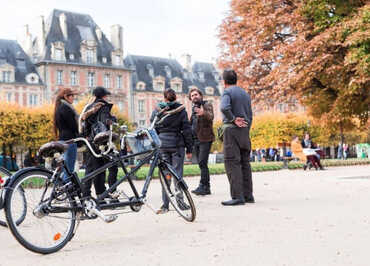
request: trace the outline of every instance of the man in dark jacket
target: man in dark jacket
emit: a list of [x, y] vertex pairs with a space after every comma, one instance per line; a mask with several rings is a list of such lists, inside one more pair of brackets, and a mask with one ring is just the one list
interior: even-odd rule
[[199, 186], [194, 190], [192, 192], [197, 195], [207, 195], [211, 194], [210, 185], [210, 179], [208, 166], [208, 162], [209, 154], [211, 149], [212, 143], [215, 139], [213, 131], [213, 123], [214, 115], [213, 108], [212, 104], [206, 101], [203, 101], [203, 95], [201, 91], [196, 88], [192, 88], [189, 93], [189, 98], [192, 102], [192, 113], [191, 117], [190, 122], [192, 126], [192, 131], [194, 143], [194, 149], [198, 162], [199, 167], [201, 171], [201, 177]]
[[243, 89], [237, 86], [237, 76], [234, 70], [224, 70], [223, 76], [225, 87], [221, 100], [221, 111], [223, 115], [224, 141], [224, 148], [225, 168], [230, 184], [231, 200], [222, 202], [222, 204], [227, 206], [240, 205], [246, 203], [254, 203], [250, 161], [251, 143], [249, 133], [252, 122], [252, 117], [251, 100], [249, 94]]
[[[111, 113], [112, 104], [107, 102], [107, 97], [111, 94], [106, 88], [102, 87], [96, 87], [93, 92], [93, 95], [96, 97], [93, 103], [89, 105], [85, 108], [84, 113], [88, 113], [92, 110], [94, 111], [88, 116], [84, 122], [85, 123], [83, 133], [89, 140], [93, 148], [98, 152], [98, 150], [92, 142], [95, 135], [101, 132], [96, 132], [98, 129], [103, 130], [108, 130], [110, 121], [115, 121], [116, 119]], [[85, 155], [86, 175], [103, 166], [105, 163], [103, 158], [97, 158], [87, 150]], [[105, 192], [106, 189], [105, 184], [105, 171], [94, 178], [94, 183], [95, 189], [97, 196]], [[90, 179], [86, 184], [83, 192], [84, 196], [91, 196], [91, 188], [92, 182]], [[112, 173], [112, 175], [116, 175], [116, 173]], [[116, 171], [119, 169], [113, 169]]]

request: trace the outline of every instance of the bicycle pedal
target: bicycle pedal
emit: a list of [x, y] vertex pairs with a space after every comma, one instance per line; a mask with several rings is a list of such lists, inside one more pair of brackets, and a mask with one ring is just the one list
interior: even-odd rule
[[88, 214], [94, 214], [103, 220], [104, 222], [109, 223], [114, 221], [119, 217], [116, 215], [105, 215], [100, 211], [96, 208], [93, 208], [89, 210], [90, 213]]

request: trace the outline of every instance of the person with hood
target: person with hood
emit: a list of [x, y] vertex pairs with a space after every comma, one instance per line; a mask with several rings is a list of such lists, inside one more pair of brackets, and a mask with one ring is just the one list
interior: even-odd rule
[[[92, 143], [95, 136], [99, 133], [108, 130], [111, 121], [116, 121], [116, 118], [111, 113], [111, 111], [113, 104], [109, 103], [107, 98], [111, 93], [105, 87], [96, 87], [93, 91], [93, 95], [95, 96], [95, 100], [90, 104], [85, 107], [83, 113], [80, 115], [84, 125], [81, 133], [87, 138], [97, 153], [98, 151], [97, 147]], [[103, 158], [97, 158], [91, 153], [88, 150], [85, 155], [85, 162], [86, 168], [85, 175], [87, 175], [100, 167], [104, 166], [105, 162]], [[105, 171], [95, 177], [93, 181], [96, 193], [97, 197], [98, 196], [106, 191], [105, 182]], [[85, 185], [83, 193], [84, 197], [91, 196], [91, 190], [92, 180], [89, 180]], [[117, 178], [117, 173], [118, 169], [112, 169], [116, 171], [110, 172], [112, 176], [111, 179]]]
[[[164, 92], [164, 102], [160, 102], [157, 107], [153, 112], [150, 120], [153, 121], [155, 116], [160, 113], [159, 119], [155, 127], [161, 141], [161, 151], [162, 157], [172, 165], [179, 176], [182, 177], [183, 173], [183, 168], [185, 156], [185, 149], [188, 156], [191, 154], [193, 142], [192, 137], [192, 132], [187, 113], [184, 106], [176, 101], [176, 92], [172, 89], [166, 89]], [[162, 196], [163, 204], [157, 212], [159, 214], [167, 213], [169, 209], [169, 200], [162, 187]]]
[[[72, 104], [73, 104], [75, 98], [76, 92], [69, 88], [64, 88], [59, 90], [55, 101], [54, 118], [54, 133], [58, 140], [64, 141], [78, 137], [79, 133], [78, 128], [78, 122], [79, 116], [76, 111]], [[68, 149], [64, 152], [64, 159], [69, 171], [73, 172], [77, 156], [77, 144], [73, 143], [68, 145]], [[67, 180], [67, 175], [65, 172], [62, 178], [66, 182]]]

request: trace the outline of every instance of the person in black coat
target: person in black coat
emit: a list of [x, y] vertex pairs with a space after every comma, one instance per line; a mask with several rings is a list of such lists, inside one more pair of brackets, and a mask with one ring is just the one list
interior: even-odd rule
[[[155, 128], [161, 141], [161, 153], [163, 158], [173, 166], [179, 176], [182, 177], [185, 154], [185, 148], [187, 155], [191, 154], [193, 143], [191, 127], [185, 107], [176, 101], [176, 92], [172, 89], [166, 89], [164, 92], [164, 102], [159, 103], [157, 108], [153, 112], [151, 116], [151, 122], [157, 113], [166, 109], [160, 116]], [[166, 213], [169, 209], [169, 200], [162, 187], [162, 196], [163, 204], [157, 212], [159, 214]]]
[[[59, 90], [58, 94], [55, 101], [54, 122], [54, 131], [55, 135], [60, 141], [64, 141], [78, 137], [79, 134], [78, 129], [78, 121], [79, 117], [77, 113], [72, 104], [73, 104], [74, 98], [77, 93], [69, 88], [64, 88]], [[74, 171], [77, 154], [77, 143], [72, 143], [74, 144], [69, 144], [68, 148], [64, 154], [64, 159], [67, 167], [70, 172]], [[67, 181], [67, 173], [64, 173], [63, 177], [62, 177], [65, 182]]]
[[[116, 118], [111, 113], [111, 111], [113, 104], [107, 102], [107, 97], [111, 94], [105, 87], [96, 87], [93, 92], [95, 98], [94, 102], [88, 105], [85, 109], [81, 117], [84, 122], [83, 130], [83, 134], [90, 142], [95, 151], [98, 152], [98, 148], [92, 143], [95, 135], [109, 129], [109, 125], [111, 121], [116, 121]], [[86, 167], [85, 174], [86, 175], [103, 166], [104, 166], [105, 162], [103, 158], [97, 158], [91, 153], [87, 151], [84, 158]], [[94, 185], [97, 197], [98, 196], [106, 191], [105, 183], [105, 171], [94, 178]], [[92, 180], [85, 183], [83, 191], [83, 196], [91, 196], [91, 190]], [[113, 175], [108, 179], [112, 181], [108, 183], [114, 183], [112, 179], [116, 180], [118, 169], [116, 166], [110, 174]]]

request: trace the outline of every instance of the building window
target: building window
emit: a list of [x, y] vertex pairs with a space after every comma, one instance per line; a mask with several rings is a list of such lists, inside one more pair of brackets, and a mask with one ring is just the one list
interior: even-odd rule
[[29, 97], [29, 106], [36, 106], [38, 103], [38, 95], [36, 94], [30, 94]]
[[138, 90], [144, 90], [145, 88], [145, 83], [140, 81], [140, 82], [137, 83], [136, 88]]
[[74, 54], [71, 53], [69, 56], [70, 60], [74, 60], [75, 59]]
[[95, 73], [93, 72], [88, 72], [88, 87], [94, 87], [95, 83]]
[[177, 83], [173, 83], [172, 85], [172, 89], [176, 92], [181, 92], [181, 84]]
[[145, 120], [139, 120], [139, 126], [141, 127], [145, 127]]
[[62, 54], [63, 50], [61, 49], [55, 49], [55, 59], [58, 60], [62, 60], [63, 58]]
[[103, 57], [102, 60], [103, 63], [107, 63], [107, 58], [105, 57]]
[[144, 107], [145, 101], [143, 100], [139, 100], [138, 103], [138, 111], [139, 113], [143, 113], [144, 111]]
[[57, 73], [57, 85], [62, 85], [63, 83], [63, 72], [62, 70], [58, 70]]
[[70, 82], [72, 86], [78, 85], [77, 84], [77, 71], [71, 71], [71, 82]]
[[205, 90], [206, 94], [211, 95], [215, 94], [214, 93], [214, 89], [211, 87], [206, 87]]
[[94, 63], [94, 51], [92, 49], [88, 49], [86, 52], [86, 61], [89, 65], [90, 64]]
[[10, 81], [11, 71], [3, 71], [3, 82], [8, 82], [9, 84]]
[[156, 81], [154, 84], [154, 90], [157, 91], [163, 91], [164, 89], [164, 82], [160, 81]]
[[124, 106], [123, 102], [118, 102], [118, 106], [120, 113], [121, 111], [122, 113]]
[[105, 74], [104, 77], [104, 87], [106, 88], [110, 88], [110, 75], [109, 74]]
[[120, 75], [119, 74], [116, 78], [116, 86], [118, 89], [122, 88], [122, 76]]
[[116, 55], [115, 58], [115, 64], [117, 65], [121, 65], [121, 57], [118, 55]]
[[12, 94], [13, 93], [9, 92], [5, 95], [7, 96], [6, 99], [7, 97], [7, 102], [10, 103], [11, 103], [13, 99]]

